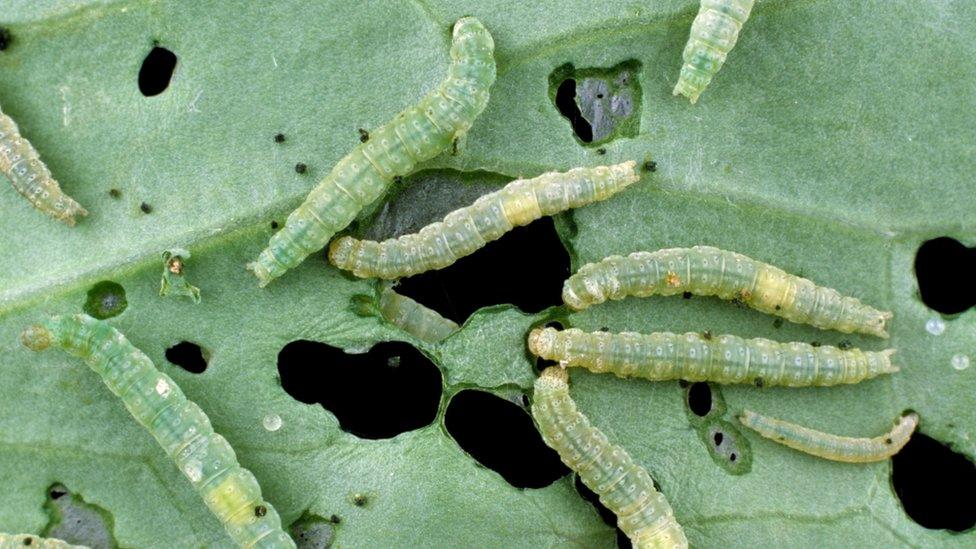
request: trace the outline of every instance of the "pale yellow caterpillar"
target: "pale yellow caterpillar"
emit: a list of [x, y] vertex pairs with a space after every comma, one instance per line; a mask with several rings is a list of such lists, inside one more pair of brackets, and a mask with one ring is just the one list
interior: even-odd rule
[[28, 534], [19, 534], [15, 535], [0, 533], [0, 549], [89, 549], [85, 546], [73, 545], [58, 539], [50, 538], [43, 538]]
[[395, 178], [410, 173], [418, 163], [433, 158], [464, 137], [476, 118], [485, 108], [489, 95], [488, 91], [495, 79], [494, 42], [486, 28], [476, 18], [464, 17], [455, 24], [451, 51], [452, 63], [447, 78], [416, 105], [402, 112], [390, 123], [369, 133], [368, 141], [357, 146], [333, 168], [331, 172], [308, 196], [303, 204], [289, 215], [283, 228], [271, 238], [269, 245], [254, 262], [248, 264], [263, 286], [298, 265], [310, 254], [324, 247], [335, 233], [349, 225], [361, 209], [381, 196]]
[[531, 179], [515, 180], [499, 190], [480, 197], [472, 205], [451, 212], [442, 221], [426, 226], [417, 233], [389, 239], [382, 242], [360, 240], [347, 236], [334, 240], [329, 251], [329, 258], [333, 265], [362, 277], [376, 277], [389, 280], [447, 267], [462, 257], [469, 255], [517, 226], [525, 225], [539, 218], [606, 199], [639, 180], [635, 161], [630, 161], [616, 165], [574, 169], [562, 173], [550, 172]]
[[225, 528], [230, 537], [242, 547], [281, 548], [294, 548], [295, 544], [282, 529], [279, 516], [271, 504], [263, 500], [260, 486], [252, 473], [239, 465], [235, 452], [221, 435], [215, 433], [207, 416], [196, 404], [190, 401], [170, 377], [158, 371], [150, 359], [109, 324], [85, 315], [52, 317], [25, 330], [21, 337], [23, 344], [32, 350], [39, 351], [54, 345], [83, 360], [97, 373], [112, 392], [120, 398], [136, 421], [148, 430], [189, 480], [194, 488]]
[[802, 452], [829, 460], [852, 463], [863, 463], [881, 461], [887, 459], [898, 452], [906, 444], [919, 423], [919, 416], [914, 413], [909, 413], [899, 418], [892, 430], [880, 436], [871, 438], [858, 438], [839, 436], [818, 431], [792, 423], [762, 415], [745, 409], [738, 418], [743, 425], [754, 430], [764, 437]]
[[433, 343], [440, 342], [459, 330], [459, 326], [454, 322], [442, 316], [435, 311], [411, 299], [396, 292], [386, 284], [380, 292], [379, 301], [380, 312], [384, 319], [417, 338], [421, 340]]
[[22, 137], [15, 121], [0, 110], [0, 172], [8, 178], [15, 189], [29, 201], [38, 210], [73, 227], [76, 223], [75, 216], [85, 216], [89, 213], [74, 200], [65, 194], [30, 142]]
[[673, 91], [673, 95], [684, 95], [694, 104], [724, 63], [727, 55], [735, 45], [742, 26], [750, 15], [755, 0], [702, 0], [699, 11], [692, 24], [689, 38], [683, 53], [683, 62], [678, 81]]
[[829, 346], [814, 346], [804, 343], [782, 343], [762, 338], [746, 339], [731, 335], [704, 335], [697, 333], [676, 334], [668, 332], [645, 334], [627, 332], [618, 334], [603, 332], [585, 333], [578, 329], [557, 330], [552, 328], [538, 328], [529, 333], [528, 344], [530, 351], [537, 356], [569, 366], [582, 367], [597, 373], [609, 372], [621, 377], [633, 377], [657, 381], [678, 379], [724, 383], [744, 383], [791, 387], [824, 386], [855, 383], [883, 374], [899, 371], [891, 362], [890, 357], [894, 350], [879, 351], [843, 350]]
[[591, 425], [588, 419], [577, 408], [569, 393], [567, 371], [559, 367], [548, 367], [536, 381], [531, 410], [545, 442], [557, 452], [564, 463], [578, 474], [583, 483], [597, 494], [601, 502], [618, 516], [618, 524], [636, 548], [687, 548], [688, 543], [682, 528], [676, 521], [671, 507], [663, 495], [655, 489], [653, 481], [645, 469], [635, 462], [623, 448], [610, 443], [603, 433]]
[[610, 256], [598, 262], [585, 265], [565, 282], [562, 293], [563, 301], [571, 308], [581, 310], [609, 299], [619, 300], [629, 296], [674, 295], [686, 292], [736, 300], [757, 310], [797, 322], [847, 333], [856, 332], [887, 338], [886, 325], [892, 315], [864, 304], [856, 298], [843, 296], [834, 289], [818, 286], [804, 278], [789, 274], [778, 268], [737, 253], [706, 246], [697, 246], [690, 248], [672, 248], [649, 252], [635, 252], [626, 257]]

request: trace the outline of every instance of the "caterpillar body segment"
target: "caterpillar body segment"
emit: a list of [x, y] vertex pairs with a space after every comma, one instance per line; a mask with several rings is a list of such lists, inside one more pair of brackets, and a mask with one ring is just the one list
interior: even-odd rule
[[43, 538], [38, 536], [27, 534], [17, 534], [15, 535], [0, 533], [0, 549], [90, 549], [86, 546], [74, 545], [58, 539], [52, 538]]
[[435, 311], [411, 299], [396, 292], [390, 287], [385, 285], [380, 292], [379, 301], [380, 313], [384, 319], [421, 340], [433, 343], [440, 342], [460, 329], [456, 323], [442, 316]]
[[676, 521], [671, 507], [663, 495], [655, 489], [653, 481], [645, 469], [635, 462], [623, 447], [611, 444], [602, 432], [590, 424], [589, 420], [578, 409], [569, 394], [567, 371], [558, 367], [550, 367], [543, 371], [535, 384], [532, 413], [547, 445], [555, 449], [564, 463], [578, 474], [583, 483], [596, 493], [603, 504], [617, 515], [619, 525], [636, 548], [688, 548], [688, 543], [682, 528]]
[[692, 24], [688, 41], [683, 52], [683, 63], [673, 95], [684, 95], [694, 104], [724, 63], [727, 55], [736, 44], [740, 30], [750, 14], [755, 0], [702, 0], [699, 11]]
[[242, 547], [279, 548], [294, 548], [295, 544], [282, 529], [279, 516], [271, 504], [263, 500], [260, 487], [252, 473], [239, 465], [235, 452], [221, 435], [215, 433], [207, 416], [196, 404], [190, 401], [170, 377], [158, 371], [151, 360], [108, 323], [83, 315], [52, 317], [25, 330], [20, 337], [24, 345], [37, 352], [54, 345], [83, 360], [99, 375], [112, 393], [119, 397], [136, 421], [150, 432], [224, 526], [230, 537]]
[[455, 23], [451, 51], [452, 63], [447, 78], [415, 106], [408, 108], [386, 125], [369, 133], [370, 137], [337, 163], [329, 175], [313, 189], [301, 206], [289, 215], [283, 228], [271, 238], [268, 246], [254, 262], [248, 264], [263, 286], [298, 265], [310, 254], [324, 247], [335, 233], [349, 225], [361, 209], [379, 198], [396, 177], [410, 173], [418, 163], [430, 159], [448, 149], [455, 140], [463, 137], [487, 104], [489, 89], [495, 79], [494, 45], [492, 37], [477, 19], [466, 17]]
[[606, 199], [639, 180], [636, 161], [629, 161], [621, 164], [591, 168], [577, 168], [564, 172], [551, 172], [529, 179], [519, 179], [492, 193], [482, 196], [471, 205], [451, 212], [443, 220], [424, 227], [419, 232], [379, 242], [362, 240], [347, 236], [335, 240], [330, 247], [329, 258], [334, 265], [361, 277], [374, 277], [391, 280], [445, 267], [483, 247], [486, 243], [497, 239], [514, 227], [528, 224], [536, 219]]
[[892, 430], [880, 436], [868, 438], [845, 437], [822, 432], [785, 421], [765, 416], [745, 409], [739, 416], [740, 423], [754, 430], [764, 437], [802, 452], [829, 460], [852, 463], [862, 463], [882, 461], [897, 453], [906, 445], [919, 422], [919, 416], [914, 413], [909, 413], [899, 418]]
[[856, 332], [887, 338], [886, 324], [893, 314], [870, 307], [854, 297], [842, 296], [837, 290], [816, 285], [810, 280], [787, 273], [779, 268], [736, 253], [708, 246], [696, 246], [691, 248], [672, 248], [649, 252], [636, 252], [626, 256], [613, 256], [583, 266], [564, 283], [562, 295], [564, 302], [573, 309], [581, 310], [609, 299], [619, 300], [629, 296], [673, 295], [687, 292], [741, 302], [757, 310], [796, 322], [847, 333]]
[[621, 377], [632, 377], [656, 381], [681, 379], [691, 381], [709, 381], [719, 383], [743, 383], [793, 387], [824, 386], [856, 383], [879, 375], [899, 371], [891, 362], [892, 349], [876, 352], [856, 349], [844, 350], [829, 346], [814, 346], [804, 343], [782, 343], [762, 338], [746, 339], [731, 335], [706, 336], [698, 333], [677, 334], [666, 332], [643, 334], [628, 332], [618, 334], [602, 332], [587, 333], [577, 329], [556, 330], [552, 328], [537, 328], [530, 333], [528, 340], [529, 349], [535, 355], [569, 366], [582, 367], [597, 373], [608, 372]]

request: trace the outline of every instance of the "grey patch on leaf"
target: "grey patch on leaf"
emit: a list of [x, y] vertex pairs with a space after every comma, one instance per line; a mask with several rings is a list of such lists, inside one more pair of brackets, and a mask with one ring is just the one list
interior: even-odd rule
[[298, 549], [324, 549], [330, 547], [333, 543], [335, 539], [335, 527], [333, 520], [324, 518], [317, 515], [307, 513], [289, 527], [289, 532], [295, 542]]
[[48, 524], [43, 533], [44, 537], [60, 539], [70, 544], [87, 546], [92, 549], [113, 549], [118, 547], [112, 532], [113, 520], [109, 512], [93, 504], [86, 503], [80, 496], [74, 494], [61, 484], [56, 484], [48, 490], [48, 498], [45, 506], [50, 518]]

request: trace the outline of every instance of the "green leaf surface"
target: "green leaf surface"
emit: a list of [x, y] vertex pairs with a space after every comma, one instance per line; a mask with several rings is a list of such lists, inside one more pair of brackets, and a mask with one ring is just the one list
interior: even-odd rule
[[[704, 243], [745, 253], [895, 312], [890, 342], [796, 326], [710, 298], [628, 299], [567, 317], [583, 329], [699, 331], [836, 344], [845, 339], [869, 349], [897, 347], [901, 373], [853, 386], [803, 389], [724, 387], [729, 413], [746, 407], [844, 435], [880, 434], [907, 407], [921, 413], [922, 431], [972, 458], [976, 455], [976, 368], [955, 371], [949, 359], [960, 352], [976, 359], [976, 313], [953, 316], [940, 337], [925, 332], [925, 321], [940, 316], [921, 303], [912, 267], [919, 243], [942, 234], [976, 246], [976, 47], [976, 3], [926, 1], [767, 0], [758, 3], [727, 63], [695, 106], [670, 95], [697, 2], [612, 0], [544, 2], [416, 0], [412, 2], [201, 2], [194, 0], [0, 0], [0, 23], [15, 39], [0, 55], [0, 104], [38, 149], [66, 191], [92, 213], [72, 230], [32, 210], [8, 185], [0, 191], [0, 532], [41, 532], [47, 523], [44, 491], [57, 481], [112, 514], [115, 538], [124, 547], [229, 546], [228, 538], [166, 456], [89, 369], [63, 353], [32, 354], [16, 341], [21, 328], [45, 315], [81, 312], [91, 286], [108, 279], [125, 287], [128, 309], [109, 320], [202, 406], [288, 524], [308, 513], [338, 517], [336, 546], [613, 546], [614, 533], [564, 477], [544, 489], [518, 490], [464, 453], [442, 426], [447, 399], [462, 387], [530, 391], [534, 374], [522, 341], [530, 326], [551, 319], [552, 310], [530, 316], [505, 306], [482, 309], [440, 346], [422, 345], [376, 318], [356, 316], [348, 306], [353, 295], [371, 293], [371, 282], [347, 279], [316, 255], [264, 290], [245, 269], [287, 214], [358, 140], [358, 128], [376, 128], [436, 86], [448, 66], [449, 26], [462, 15], [478, 16], [494, 34], [499, 71], [490, 102], [458, 156], [443, 155], [425, 165], [440, 181], [419, 199], [404, 190], [382, 218], [392, 232], [429, 221], [470, 198], [470, 179], [490, 182], [583, 165], [654, 159], [659, 170], [617, 197], [561, 217], [558, 224], [575, 266], [612, 254]], [[694, 546], [974, 545], [976, 534], [923, 529], [905, 515], [891, 486], [889, 461], [861, 467], [818, 460], [751, 435], [752, 471], [735, 477], [714, 463], [689, 421], [679, 384], [630, 381], [573, 371], [573, 392], [583, 412], [652, 472]], [[358, 350], [391, 338], [417, 343], [442, 369], [445, 395], [435, 424], [386, 440], [363, 440], [342, 431], [331, 412], [290, 398], [277, 379], [276, 354], [297, 338]], [[580, 144], [549, 98], [549, 76], [557, 67], [608, 68], [629, 60], [640, 61], [640, 134], [607, 142], [605, 155]], [[159, 297], [160, 252], [175, 246], [192, 251], [186, 275], [202, 292], [202, 303]], [[155, 40], [180, 59], [169, 88], [158, 97], [142, 97], [136, 76]], [[182, 340], [197, 342], [211, 355], [206, 373], [193, 375], [165, 361], [164, 349]], [[283, 428], [269, 433], [261, 424], [269, 413], [283, 418]], [[502, 266], [533, 276], [532, 258]], [[369, 505], [353, 505], [352, 493], [368, 494]]]

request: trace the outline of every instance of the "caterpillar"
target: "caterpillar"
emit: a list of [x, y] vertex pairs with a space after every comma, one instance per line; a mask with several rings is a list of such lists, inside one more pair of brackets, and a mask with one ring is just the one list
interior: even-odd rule
[[591, 425], [589, 421], [577, 408], [569, 393], [567, 371], [559, 366], [546, 368], [536, 381], [531, 409], [544, 441], [557, 452], [564, 463], [578, 474], [583, 483], [596, 493], [603, 504], [617, 515], [619, 528], [630, 538], [634, 547], [662, 547], [687, 548], [688, 543], [682, 528], [676, 521], [672, 510], [664, 495], [655, 489], [654, 482], [645, 469], [635, 462], [624, 448], [611, 444], [602, 432]]
[[882, 351], [841, 350], [830, 346], [814, 346], [800, 342], [782, 343], [762, 338], [746, 339], [731, 335], [706, 336], [696, 333], [675, 334], [668, 332], [658, 332], [646, 335], [630, 332], [616, 334], [603, 332], [586, 333], [578, 329], [556, 330], [552, 328], [536, 328], [529, 334], [528, 343], [530, 351], [537, 356], [569, 366], [582, 367], [597, 373], [609, 372], [621, 377], [634, 377], [655, 381], [681, 379], [691, 381], [710, 381], [718, 383], [760, 383], [765, 386], [807, 387], [856, 383], [879, 375], [899, 371], [890, 361], [893, 349]]
[[433, 343], [440, 342], [460, 329], [455, 322], [445, 318], [436, 312], [410, 298], [397, 293], [389, 285], [384, 285], [379, 297], [379, 307], [382, 318], [421, 340]]
[[727, 55], [735, 45], [741, 28], [750, 15], [755, 0], [702, 0], [699, 11], [692, 24], [689, 38], [683, 52], [683, 62], [678, 81], [673, 91], [673, 95], [684, 95], [694, 104], [724, 63]]
[[395, 177], [410, 173], [418, 163], [434, 157], [464, 137], [476, 118], [485, 108], [489, 95], [488, 91], [495, 79], [494, 42], [486, 28], [474, 17], [464, 17], [455, 23], [451, 51], [452, 63], [447, 77], [440, 85], [417, 104], [400, 113], [392, 122], [372, 132], [368, 141], [357, 146], [334, 166], [330, 174], [313, 189], [301, 206], [289, 215], [283, 228], [272, 237], [267, 248], [262, 251], [257, 260], [247, 266], [258, 278], [262, 287], [299, 264], [310, 254], [324, 247], [335, 233], [349, 225], [361, 209], [376, 200], [390, 185]]
[[441, 221], [427, 226], [415, 233], [379, 242], [356, 239], [347, 235], [336, 240], [330, 245], [329, 258], [331, 263], [360, 277], [376, 277], [389, 280], [443, 268], [483, 247], [486, 243], [497, 239], [516, 226], [525, 225], [538, 218], [606, 199], [639, 180], [635, 161], [591, 168], [576, 168], [562, 173], [550, 172], [531, 179], [517, 179], [499, 190], [480, 197], [473, 204], [450, 213]]
[[200, 289], [188, 283], [184, 275], [185, 262], [191, 255], [187, 250], [177, 248], [163, 251], [162, 256], [164, 263], [159, 296], [173, 295], [189, 297], [195, 303], [201, 303]]
[[572, 309], [581, 310], [609, 299], [618, 300], [628, 296], [672, 295], [687, 292], [739, 301], [757, 310], [784, 318], [793, 322], [809, 324], [822, 329], [831, 329], [846, 333], [857, 332], [887, 338], [886, 325], [893, 313], [880, 311], [864, 304], [856, 298], [843, 296], [834, 289], [818, 286], [809, 280], [787, 273], [781, 269], [737, 253], [706, 246], [696, 246], [691, 248], [672, 248], [649, 252], [635, 252], [626, 257], [610, 256], [598, 262], [585, 265], [565, 281], [562, 293], [563, 301]]
[[89, 549], [85, 546], [73, 545], [58, 539], [52, 538], [43, 538], [28, 534], [21, 534], [13, 535], [4, 533], [0, 533], [0, 549], [24, 549], [29, 547], [31, 549]]
[[115, 395], [119, 396], [132, 416], [153, 435], [225, 528], [230, 537], [242, 547], [260, 547], [264, 548], [295, 547], [294, 543], [282, 529], [279, 516], [271, 504], [263, 500], [260, 487], [252, 473], [239, 465], [234, 451], [222, 436], [215, 433], [207, 416], [197, 405], [189, 400], [170, 377], [158, 371], [149, 357], [130, 343], [123, 334], [105, 322], [82, 314], [71, 316], [54, 316], [39, 324], [28, 327], [21, 335], [21, 342], [33, 351], [40, 351], [53, 345], [85, 360]]
[[881, 436], [870, 438], [859, 438], [839, 436], [818, 431], [792, 423], [762, 415], [745, 409], [739, 416], [739, 422], [764, 437], [802, 452], [830, 460], [851, 463], [864, 463], [882, 461], [897, 453], [906, 444], [919, 423], [919, 416], [914, 413], [909, 413], [899, 418], [892, 430]]
[[34, 146], [20, 134], [19, 129], [14, 120], [0, 110], [0, 170], [9, 180], [15, 189], [29, 201], [38, 210], [73, 227], [76, 223], [75, 216], [87, 216], [88, 211], [63, 192], [47, 167], [41, 160]]

